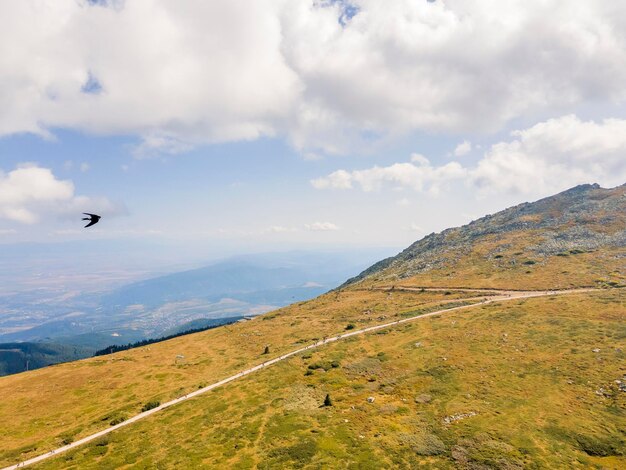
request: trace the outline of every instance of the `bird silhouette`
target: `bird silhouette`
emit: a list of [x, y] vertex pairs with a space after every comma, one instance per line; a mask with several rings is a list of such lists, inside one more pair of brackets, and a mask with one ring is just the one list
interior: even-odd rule
[[94, 214], [86, 213], [82, 213], [90, 217], [83, 218], [84, 221], [88, 220], [90, 222], [83, 228], [86, 228], [98, 223], [101, 218], [101, 216]]

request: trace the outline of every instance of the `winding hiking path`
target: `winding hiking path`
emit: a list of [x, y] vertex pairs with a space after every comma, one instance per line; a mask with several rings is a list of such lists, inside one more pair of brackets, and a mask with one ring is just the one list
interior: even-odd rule
[[[585, 288], [566, 290], [524, 291], [518, 291], [494, 289], [447, 288], [394, 287], [396, 288], [385, 288], [385, 290], [440, 291], [452, 291], [483, 292], [493, 294], [483, 300], [473, 304], [447, 308], [357, 330], [331, 337], [292, 351], [214, 383], [162, 404], [154, 408], [136, 415], [123, 422], [46, 453], [7, 467], [0, 470], [11, 470], [25, 467], [51, 458], [99, 438], [177, 404], [188, 400], [262, 369], [289, 358], [299, 353], [350, 337], [367, 333], [405, 323], [443, 314], [449, 312], [467, 309], [492, 303], [537, 297], [574, 294], [597, 291], [602, 289]], [[456, 299], [458, 301], [469, 300], [471, 299]]]

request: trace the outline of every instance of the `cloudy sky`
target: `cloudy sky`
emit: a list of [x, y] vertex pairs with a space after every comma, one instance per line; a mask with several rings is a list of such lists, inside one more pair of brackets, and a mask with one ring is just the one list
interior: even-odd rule
[[[0, 0], [0, 243], [130, 237], [228, 245], [241, 251], [318, 246], [404, 246], [430, 232], [461, 224], [516, 203], [543, 197], [580, 183], [595, 182], [609, 188], [626, 182], [626, 3], [613, 0], [349, 0], [187, 0], [181, 3], [164, 0]], [[102, 222], [88, 231], [81, 229], [80, 212], [102, 213]]]

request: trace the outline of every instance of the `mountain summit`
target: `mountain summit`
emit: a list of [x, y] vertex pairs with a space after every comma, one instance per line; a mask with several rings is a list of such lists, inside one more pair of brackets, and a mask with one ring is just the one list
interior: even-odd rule
[[[597, 184], [586, 184], [577, 186], [555, 195], [530, 203], [523, 203], [492, 215], [488, 215], [461, 227], [447, 229], [439, 233], [433, 233], [414, 243], [396, 256], [380, 261], [345, 283], [342, 287], [358, 284], [401, 282], [409, 278], [421, 285], [436, 285], [444, 279], [443, 284], [459, 286], [480, 283], [484, 287], [498, 287], [506, 277], [506, 285], [510, 285], [512, 277], [519, 275], [517, 282], [521, 287], [540, 288], [561, 288], [579, 285], [594, 285], [605, 282], [623, 282], [625, 273], [618, 270], [625, 264], [623, 250], [626, 245], [626, 184], [609, 190], [602, 188]], [[580, 263], [583, 258], [588, 262], [590, 257], [596, 257], [593, 263]], [[574, 268], [562, 270], [564, 265]]]

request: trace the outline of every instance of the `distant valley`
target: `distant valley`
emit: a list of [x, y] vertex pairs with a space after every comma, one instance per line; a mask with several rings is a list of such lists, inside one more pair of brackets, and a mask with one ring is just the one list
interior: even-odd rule
[[[378, 250], [370, 255], [359, 253], [319, 253], [303, 252], [259, 254], [231, 258], [200, 268], [167, 274], [124, 284], [106, 290], [81, 293], [70, 282], [60, 283], [58, 290], [36, 289], [6, 293], [0, 298], [0, 375], [89, 356], [96, 350], [112, 345], [128, 344], [148, 338], [154, 338], [196, 328], [210, 320], [211, 324], [257, 315], [295, 302], [313, 298], [337, 286], [348, 277], [358, 272], [379, 254]], [[17, 342], [26, 342], [18, 352], [13, 344]], [[42, 348], [48, 353], [40, 354]]]

